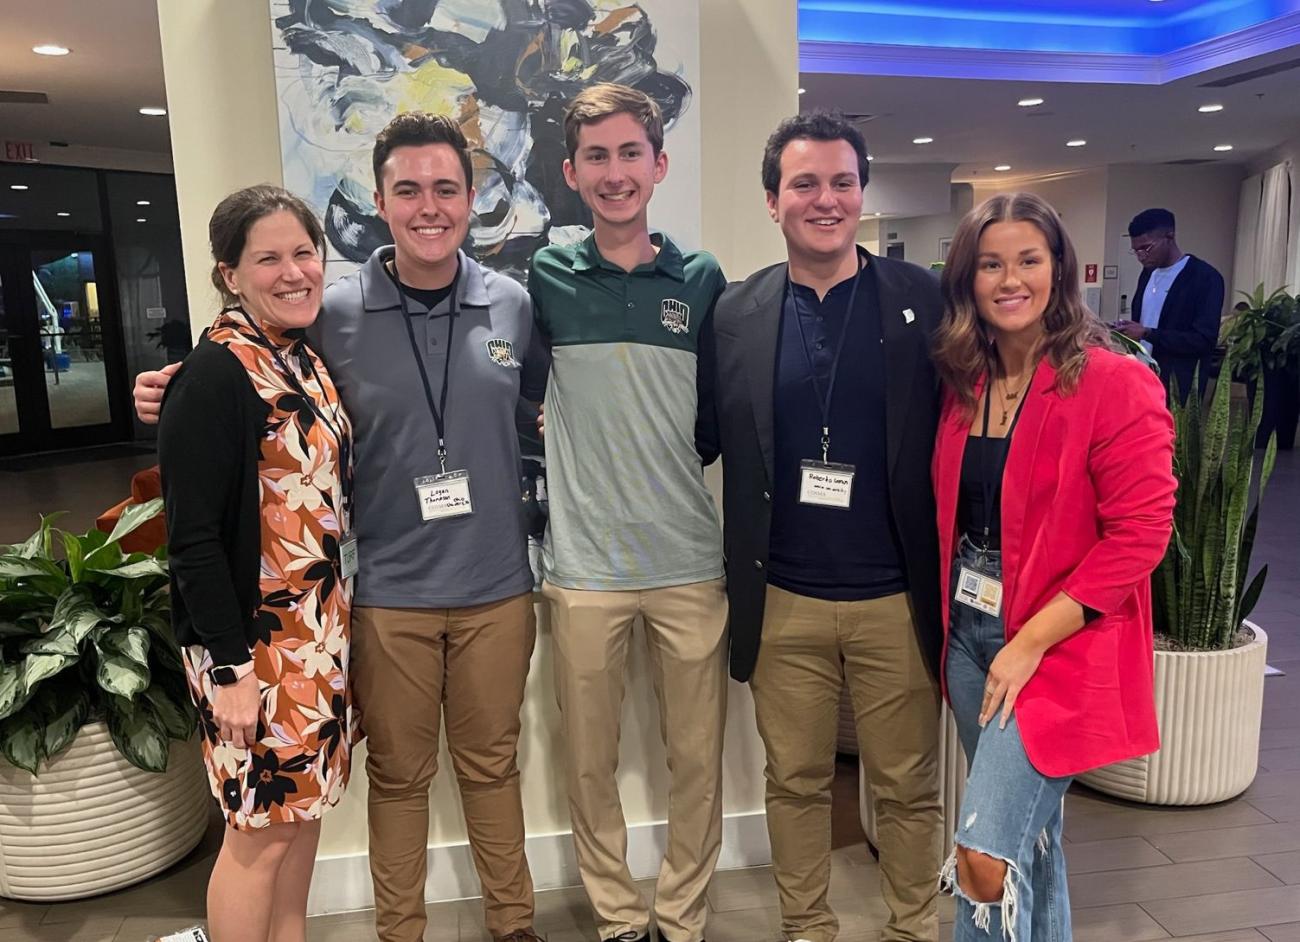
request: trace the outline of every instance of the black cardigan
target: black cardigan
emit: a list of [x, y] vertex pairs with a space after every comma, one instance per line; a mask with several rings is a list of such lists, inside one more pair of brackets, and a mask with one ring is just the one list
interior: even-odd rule
[[254, 639], [254, 619], [261, 600], [259, 582], [261, 543], [258, 465], [260, 437], [271, 409], [257, 394], [241, 361], [224, 346], [203, 337], [168, 385], [158, 431], [158, 447], [168, 536], [173, 628], [180, 645], [201, 644], [210, 651], [215, 665], [238, 665], [249, 661]]
[[[1159, 324], [1146, 335], [1166, 387], [1176, 378], [1181, 398], [1185, 399], [1191, 388], [1194, 373], [1199, 365], [1199, 393], [1203, 394], [1209, 378], [1210, 361], [1217, 345], [1225, 294], [1224, 279], [1212, 265], [1190, 254], [1187, 264], [1171, 285], [1161, 311]], [[1131, 319], [1140, 322], [1145, 291], [1151, 276], [1151, 269], [1144, 269], [1138, 280]]]

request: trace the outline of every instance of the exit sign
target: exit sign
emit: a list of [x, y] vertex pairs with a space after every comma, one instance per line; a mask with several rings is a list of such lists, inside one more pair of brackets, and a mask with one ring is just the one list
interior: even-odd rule
[[4, 157], [5, 161], [26, 162], [36, 162], [35, 146], [32, 142], [5, 141], [4, 146]]

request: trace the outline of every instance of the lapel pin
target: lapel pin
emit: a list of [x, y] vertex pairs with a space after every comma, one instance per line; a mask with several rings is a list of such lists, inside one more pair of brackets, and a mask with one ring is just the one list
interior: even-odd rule
[[915, 320], [915, 315], [912, 309], [908, 308], [903, 310], [903, 316], [905, 320], [905, 323], [910, 324]]

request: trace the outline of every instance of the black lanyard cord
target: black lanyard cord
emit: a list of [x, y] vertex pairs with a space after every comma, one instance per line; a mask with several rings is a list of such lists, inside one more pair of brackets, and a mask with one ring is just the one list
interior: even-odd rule
[[[982, 549], [987, 552], [990, 546], [991, 526], [994, 510], [993, 504], [995, 497], [999, 497], [1002, 486], [1002, 474], [994, 475], [990, 462], [991, 444], [996, 441], [1005, 443], [1009, 455], [1010, 439], [1018, 422], [1025, 399], [1032, 381], [1033, 369], [1030, 374], [1030, 383], [1025, 384], [1025, 391], [1017, 406], [1006, 436], [1001, 439], [994, 439], [989, 436], [989, 428], [991, 417], [991, 402], [994, 386], [993, 370], [990, 369], [986, 386], [981, 448], [981, 484], [984, 514], [983, 541]], [[1005, 461], [1002, 469], [1005, 474]]]
[[445, 416], [446, 418], [452, 351], [452, 345], [455, 320], [459, 313], [458, 284], [460, 275], [459, 266], [451, 285], [447, 338], [447, 351], [439, 405], [435, 403], [424, 359], [418, 347], [411, 323], [407, 299], [402, 286], [394, 257], [392, 261], [392, 274], [398, 292], [403, 322], [407, 332], [410, 345], [421, 379], [428, 407], [432, 416], [438, 436], [437, 452], [441, 473], [446, 473]]
[[341, 414], [341, 403], [331, 399], [324, 383], [316, 370], [310, 353], [299, 354], [300, 367], [303, 363], [320, 389], [321, 395], [330, 411], [330, 415], [326, 414], [280, 354], [279, 350], [253, 317], [241, 308], [235, 308], [244, 318], [269, 350], [281, 374], [335, 441], [339, 450], [339, 470], [340, 484], [343, 495], [345, 515], [350, 516], [353, 483], [350, 471], [350, 438], [344, 431], [344, 425]]
[[858, 290], [864, 268], [855, 251], [855, 260], [859, 263], [850, 293], [840, 335], [833, 358], [827, 391], [823, 394], [802, 322], [799, 300], [794, 285], [787, 272], [787, 289], [794, 307], [795, 318], [803, 350], [822, 417], [822, 434], [821, 441], [823, 462], [828, 463], [830, 436], [830, 410], [841, 355], [845, 346]]

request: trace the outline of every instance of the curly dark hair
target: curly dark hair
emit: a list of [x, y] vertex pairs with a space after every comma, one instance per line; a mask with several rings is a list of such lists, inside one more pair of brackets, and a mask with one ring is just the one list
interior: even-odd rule
[[851, 122], [841, 114], [819, 110], [785, 119], [767, 140], [762, 162], [762, 180], [765, 191], [774, 194], [779, 190], [781, 175], [780, 161], [786, 146], [796, 140], [830, 141], [843, 140], [851, 145], [857, 156], [859, 184], [865, 188], [869, 175], [869, 162], [867, 146], [861, 131]]

